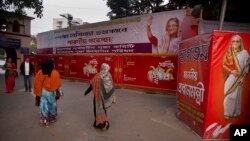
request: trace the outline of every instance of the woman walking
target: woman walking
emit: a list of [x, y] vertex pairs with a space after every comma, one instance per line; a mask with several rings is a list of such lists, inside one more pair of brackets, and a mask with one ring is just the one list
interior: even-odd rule
[[34, 79], [34, 92], [37, 97], [40, 97], [40, 111], [41, 117], [40, 122], [46, 127], [48, 127], [50, 123], [55, 122], [57, 117], [57, 107], [56, 96], [56, 92], [58, 89], [62, 97], [63, 93], [61, 86], [61, 80], [60, 75], [58, 71], [54, 69], [54, 61], [52, 60], [48, 60], [42, 64], [42, 70], [39, 70]]
[[6, 89], [6, 93], [11, 93], [13, 91], [15, 84], [15, 79], [17, 76], [16, 65], [12, 62], [12, 58], [8, 58], [6, 63], [5, 64], [2, 69], [5, 70], [5, 79]]
[[101, 66], [100, 72], [98, 73], [91, 79], [89, 88], [85, 91], [85, 95], [87, 95], [92, 89], [94, 97], [93, 99], [94, 113], [95, 119], [94, 123], [94, 127], [100, 129], [104, 130], [108, 130], [109, 128], [109, 123], [108, 121], [106, 109], [111, 106], [112, 103], [114, 103], [114, 87], [112, 77], [109, 71], [110, 69], [109, 65], [105, 63], [104, 62]]

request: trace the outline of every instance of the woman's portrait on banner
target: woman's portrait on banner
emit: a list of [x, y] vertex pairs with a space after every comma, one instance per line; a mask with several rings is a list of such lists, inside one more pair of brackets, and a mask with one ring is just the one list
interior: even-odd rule
[[245, 51], [243, 43], [241, 36], [237, 35], [233, 35], [230, 41], [230, 42], [228, 50], [224, 56], [223, 61], [223, 74], [225, 79], [224, 90], [224, 118], [227, 120], [231, 118], [235, 118], [241, 115], [242, 98], [243, 84], [246, 77], [249, 72], [249, 68], [250, 60], [249, 53], [246, 49]]

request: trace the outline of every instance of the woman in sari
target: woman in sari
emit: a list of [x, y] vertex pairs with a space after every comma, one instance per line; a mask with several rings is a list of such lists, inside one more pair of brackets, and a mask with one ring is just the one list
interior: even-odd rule
[[87, 95], [92, 89], [94, 97], [93, 99], [94, 113], [95, 119], [94, 123], [94, 127], [100, 129], [104, 130], [108, 130], [109, 128], [109, 122], [108, 122], [106, 109], [110, 107], [113, 102], [114, 104], [114, 87], [112, 77], [109, 71], [110, 69], [109, 65], [105, 63], [104, 62], [101, 66], [100, 72], [95, 75], [90, 81], [90, 85], [88, 89], [85, 91], [85, 95]]
[[228, 51], [224, 58], [223, 65], [224, 70], [226, 79], [224, 89], [224, 118], [227, 119], [239, 116], [241, 111], [241, 101], [243, 85], [243, 82], [247, 74], [248, 74], [250, 61], [249, 53], [245, 50], [243, 46], [242, 39], [239, 35], [234, 35], [232, 38], [230, 46]]
[[42, 64], [42, 69], [38, 71], [34, 78], [34, 92], [36, 96], [40, 97], [40, 115], [41, 113], [40, 121], [43, 126], [48, 127], [50, 123], [55, 122], [57, 117], [57, 109], [56, 94], [56, 90], [60, 90], [59, 91], [62, 97], [63, 95], [63, 91], [61, 87], [61, 80], [60, 75], [58, 71], [54, 69], [54, 61], [52, 60], [48, 60]]
[[6, 89], [6, 93], [11, 93], [13, 91], [15, 84], [15, 78], [17, 77], [16, 66], [12, 61], [12, 58], [8, 58], [6, 63], [5, 64], [2, 69], [5, 70], [5, 79]]

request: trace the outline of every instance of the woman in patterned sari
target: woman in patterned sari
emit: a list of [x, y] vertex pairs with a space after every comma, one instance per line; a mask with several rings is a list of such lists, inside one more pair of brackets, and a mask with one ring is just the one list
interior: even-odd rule
[[11, 93], [13, 91], [15, 84], [15, 79], [17, 76], [16, 70], [16, 66], [13, 62], [12, 64], [12, 59], [10, 58], [8, 58], [6, 63], [5, 64], [2, 69], [5, 70], [5, 79], [6, 89], [6, 93]]
[[243, 83], [246, 76], [248, 74], [250, 61], [249, 53], [244, 49], [242, 39], [239, 35], [234, 35], [232, 38], [230, 46], [228, 51], [224, 58], [223, 65], [224, 70], [226, 79], [224, 89], [224, 117], [226, 120], [230, 118], [234, 118], [239, 116], [241, 111], [241, 107]]
[[114, 87], [112, 77], [109, 71], [110, 69], [109, 65], [105, 63], [104, 62], [101, 66], [101, 68], [100, 72], [95, 75], [90, 81], [90, 85], [88, 89], [85, 91], [85, 95], [87, 95], [92, 89], [94, 96], [93, 100], [94, 110], [94, 117], [95, 115], [94, 127], [100, 129], [104, 130], [108, 130], [109, 126], [109, 123], [107, 117], [106, 109], [110, 107], [113, 102], [114, 104]]
[[37, 74], [35, 75], [34, 80], [34, 92], [36, 96], [40, 97], [40, 111], [41, 117], [40, 121], [43, 126], [48, 127], [50, 123], [55, 122], [57, 117], [57, 109], [56, 94], [56, 90], [58, 89], [61, 95], [62, 96], [63, 96], [63, 92], [61, 86], [61, 80], [60, 75], [58, 71], [54, 69], [54, 61], [52, 60], [48, 60], [42, 64], [42, 70], [39, 70]]

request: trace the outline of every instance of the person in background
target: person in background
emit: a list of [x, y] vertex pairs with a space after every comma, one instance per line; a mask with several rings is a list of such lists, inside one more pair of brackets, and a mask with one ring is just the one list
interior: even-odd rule
[[38, 97], [40, 97], [40, 113], [41, 115], [40, 120], [41, 124], [45, 126], [45, 127], [49, 127], [49, 124], [55, 122], [57, 117], [57, 110], [56, 93], [57, 89], [60, 93], [62, 98], [63, 94], [63, 90], [61, 86], [61, 79], [60, 75], [58, 71], [54, 69], [54, 61], [50, 59], [49, 59], [42, 64], [42, 69], [40, 69], [37, 73], [34, 78], [34, 94]]
[[230, 118], [235, 118], [239, 116], [241, 112], [242, 97], [243, 83], [249, 71], [250, 59], [249, 53], [244, 48], [243, 42], [241, 37], [238, 35], [234, 35], [231, 40], [231, 42], [228, 50], [225, 56], [224, 55], [223, 66], [223, 70], [225, 79], [224, 92], [224, 117], [227, 121]]
[[175, 17], [169, 19], [167, 22], [164, 31], [165, 29], [165, 34], [161, 37], [158, 38], [154, 35], [153, 34], [151, 30], [151, 26], [153, 21], [153, 16], [150, 16], [147, 23], [147, 34], [149, 41], [153, 44], [152, 53], [163, 54], [161, 53], [168, 54], [177, 54], [178, 52], [178, 45], [181, 40], [179, 33], [180, 32], [179, 27], [180, 26], [179, 19]]
[[84, 94], [85, 96], [92, 91], [93, 91], [94, 98], [93, 99], [94, 113], [95, 119], [93, 127], [104, 130], [108, 130], [110, 125], [107, 117], [107, 113], [106, 110], [115, 102], [114, 99], [114, 87], [112, 77], [109, 71], [110, 70], [110, 66], [108, 64], [104, 63], [101, 66], [100, 72], [95, 75], [90, 81], [90, 85]]
[[12, 58], [9, 57], [6, 62], [3, 66], [2, 69], [5, 70], [5, 79], [6, 89], [6, 93], [11, 93], [13, 91], [15, 84], [15, 79], [18, 75], [16, 69], [16, 65], [12, 62]]
[[32, 86], [32, 75], [34, 71], [34, 65], [30, 62], [28, 56], [25, 60], [25, 61], [22, 62], [20, 66], [20, 71], [23, 76], [24, 80], [25, 90], [25, 92], [29, 92], [27, 91], [31, 92]]

